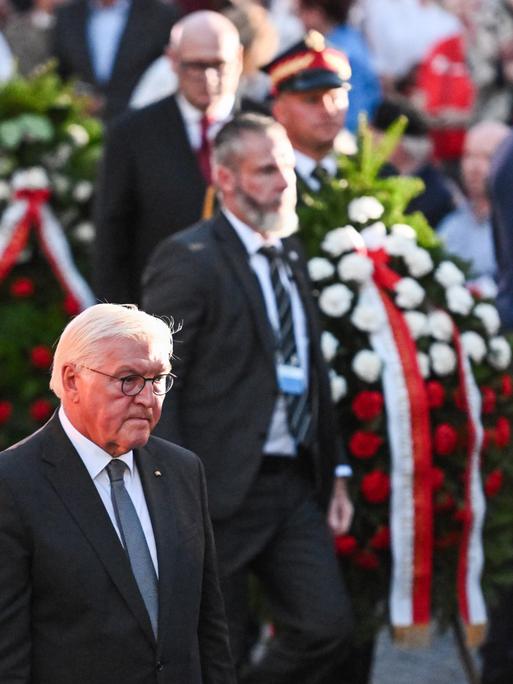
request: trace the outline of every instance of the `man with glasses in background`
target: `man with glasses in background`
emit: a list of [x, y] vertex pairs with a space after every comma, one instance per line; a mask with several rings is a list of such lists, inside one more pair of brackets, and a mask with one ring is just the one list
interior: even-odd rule
[[201, 463], [191, 452], [149, 435], [160, 418], [164, 397], [173, 384], [171, 372], [172, 337], [168, 324], [132, 307], [100, 303], [84, 311], [67, 325], [56, 348], [50, 386], [61, 401], [60, 409], [42, 429], [0, 455], [0, 681], [4, 684], [113, 684], [231, 684], [234, 680]]
[[94, 265], [94, 283], [96, 293], [101, 300], [139, 303], [139, 284], [141, 273], [152, 250], [161, 240], [201, 218], [207, 189], [210, 183], [210, 142], [217, 131], [231, 116], [236, 105], [235, 96], [242, 67], [242, 51], [237, 30], [231, 22], [218, 12], [200, 11], [188, 15], [173, 27], [167, 52], [172, 67], [177, 74], [178, 86], [176, 93], [140, 110], [132, 111], [123, 116], [112, 126], [107, 135], [103, 162], [98, 182], [97, 231]]

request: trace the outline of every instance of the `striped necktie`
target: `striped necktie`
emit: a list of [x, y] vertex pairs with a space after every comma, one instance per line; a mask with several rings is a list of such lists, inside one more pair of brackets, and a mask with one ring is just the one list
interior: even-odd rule
[[[280, 275], [280, 270], [287, 273], [287, 267], [283, 256], [275, 247], [269, 246], [260, 248], [259, 252], [265, 256], [269, 262], [271, 282], [277, 306], [279, 327], [277, 334], [276, 344], [280, 363], [293, 366], [299, 367], [299, 359], [294, 331], [291, 298], [288, 290], [285, 286]], [[309, 403], [308, 391], [306, 390], [301, 394], [294, 394], [284, 393], [286, 404], [289, 430], [297, 445], [307, 445], [310, 436], [312, 421]]]

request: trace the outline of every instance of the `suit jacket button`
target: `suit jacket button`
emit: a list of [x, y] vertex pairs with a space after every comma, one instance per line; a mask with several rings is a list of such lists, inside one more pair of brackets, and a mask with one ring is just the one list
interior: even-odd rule
[[162, 662], [158, 661], [156, 664], [156, 670], [157, 672], [161, 672], [164, 670], [164, 666]]

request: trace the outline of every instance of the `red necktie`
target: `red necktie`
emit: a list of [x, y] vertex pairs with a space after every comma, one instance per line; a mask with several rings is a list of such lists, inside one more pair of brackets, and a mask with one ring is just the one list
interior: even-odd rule
[[208, 137], [208, 133], [212, 120], [208, 115], [204, 114], [200, 121], [200, 131], [201, 137], [200, 146], [197, 151], [197, 156], [200, 169], [208, 186], [211, 182], [211, 166], [210, 161], [211, 145]]

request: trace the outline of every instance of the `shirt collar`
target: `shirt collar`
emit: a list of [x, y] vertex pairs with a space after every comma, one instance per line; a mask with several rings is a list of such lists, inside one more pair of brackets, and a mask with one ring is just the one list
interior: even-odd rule
[[[199, 124], [203, 116], [203, 112], [195, 107], [178, 91], [176, 94], [176, 102], [182, 116], [186, 124]], [[225, 95], [216, 105], [212, 118], [217, 122], [225, 122], [232, 114], [235, 104], [235, 95]]]
[[[58, 414], [62, 427], [78, 453], [89, 473], [90, 477], [94, 480], [100, 473], [110, 462], [113, 457], [87, 438], [75, 428], [67, 416], [61, 404]], [[125, 462], [132, 475], [134, 462], [133, 459], [133, 451], [130, 451], [118, 457]]]
[[279, 250], [283, 249], [281, 240], [277, 237], [271, 237], [267, 240], [258, 232], [242, 221], [225, 207], [223, 207], [222, 211], [237, 234], [250, 256], [255, 255], [262, 246], [276, 246]]
[[331, 153], [327, 155], [322, 159], [319, 162], [299, 151], [294, 148], [294, 152], [296, 161], [296, 169], [299, 175], [304, 179], [310, 178], [312, 173], [316, 166], [322, 166], [327, 171], [330, 176], [335, 176], [337, 167], [337, 163], [333, 154]]

